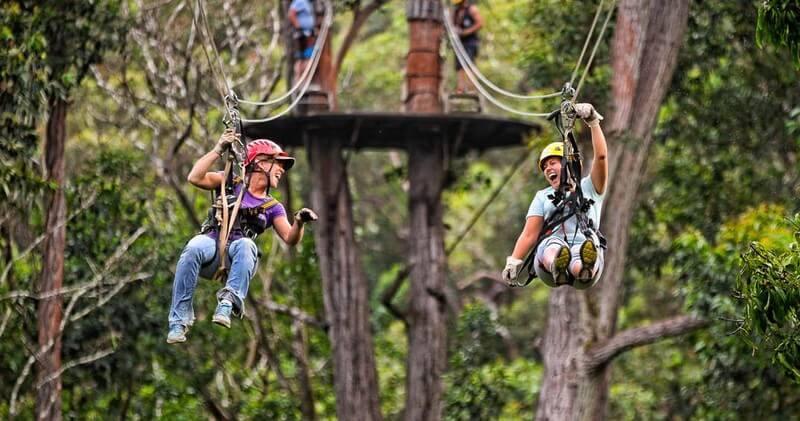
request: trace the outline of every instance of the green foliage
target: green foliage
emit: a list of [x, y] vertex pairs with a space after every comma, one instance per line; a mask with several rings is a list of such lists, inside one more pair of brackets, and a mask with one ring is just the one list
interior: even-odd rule
[[800, 18], [800, 0], [765, 0], [759, 5], [756, 29], [756, 41], [762, 49], [767, 42], [776, 46], [789, 48], [795, 68], [800, 70], [800, 26], [798, 22]]
[[[714, 243], [710, 243], [697, 231], [684, 233], [676, 242], [670, 266], [686, 284], [684, 291], [688, 308], [715, 322], [706, 332], [695, 334], [693, 352], [697, 353], [703, 368], [702, 376], [692, 387], [696, 389], [694, 393], [706, 399], [690, 399], [693, 414], [707, 418], [736, 419], [757, 417], [761, 414], [790, 414], [798, 410], [797, 404], [782, 397], [799, 393], [798, 385], [785, 375], [780, 366], [773, 363], [772, 351], [753, 353], [752, 343], [762, 343], [764, 335], [748, 331], [746, 326], [753, 312], [758, 312], [757, 317], [770, 317], [770, 308], [764, 308], [765, 300], [757, 304], [736, 289], [743, 262], [742, 256], [753, 242], [780, 248], [785, 247], [793, 238], [792, 232], [786, 227], [784, 209], [776, 206], [759, 206], [722, 225]], [[764, 396], [770, 396], [771, 405], [762, 400]], [[736, 401], [730, 400], [730, 396], [740, 396]], [[755, 300], [763, 299], [756, 294]]]
[[530, 411], [535, 392], [531, 390], [531, 386], [538, 384], [539, 371], [536, 366], [524, 362], [511, 364], [499, 357], [503, 352], [503, 344], [496, 332], [497, 326], [488, 309], [480, 304], [469, 304], [463, 310], [459, 318], [453, 342], [454, 351], [451, 357], [446, 382], [444, 418], [450, 420], [484, 420], [504, 418], [513, 419], [523, 416]]
[[795, 234], [792, 242], [788, 244], [761, 241], [752, 243], [743, 258], [743, 269], [738, 281], [736, 290], [741, 298], [744, 311], [742, 334], [755, 350], [771, 355], [771, 361], [786, 369], [786, 373], [800, 383], [800, 321], [798, 312], [800, 308], [800, 214], [789, 221]]

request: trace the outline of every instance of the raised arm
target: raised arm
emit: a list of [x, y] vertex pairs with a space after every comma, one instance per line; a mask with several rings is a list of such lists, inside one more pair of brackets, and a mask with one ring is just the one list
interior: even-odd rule
[[222, 135], [213, 150], [207, 153], [197, 160], [193, 166], [187, 178], [191, 184], [202, 189], [208, 190], [212, 190], [220, 186], [222, 181], [223, 176], [219, 173], [209, 171], [214, 162], [222, 155], [224, 150], [229, 147], [232, 142], [239, 138], [232, 130], [226, 130]]
[[607, 150], [607, 146], [605, 136], [600, 126], [600, 122], [604, 117], [598, 113], [591, 104], [585, 103], [575, 104], [575, 109], [579, 117], [583, 119], [586, 125], [590, 128], [594, 157], [590, 174], [592, 182], [598, 194], [604, 194], [607, 186], [608, 173]]

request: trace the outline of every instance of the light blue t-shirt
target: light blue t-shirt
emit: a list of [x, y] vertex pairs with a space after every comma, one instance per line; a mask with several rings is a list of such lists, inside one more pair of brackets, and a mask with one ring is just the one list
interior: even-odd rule
[[[599, 226], [604, 195], [598, 194], [589, 175], [581, 180], [581, 187], [583, 196], [594, 201], [586, 215], [590, 219], [594, 222], [594, 229], [597, 230]], [[548, 197], [556, 191], [552, 186], [548, 187], [537, 192], [529, 208], [526, 218], [533, 216], [542, 216], [546, 221], [556, 208]], [[566, 241], [570, 246], [583, 243], [586, 239], [582, 232], [576, 232], [577, 218], [573, 215], [563, 224], [555, 228], [553, 234], [565, 239], [565, 230], [566, 232]]]
[[296, 12], [299, 25], [301, 30], [305, 31], [309, 31], [313, 29], [314, 25], [314, 18], [313, 9], [311, 4], [309, 0], [292, 0], [290, 7], [290, 9], [294, 9]]

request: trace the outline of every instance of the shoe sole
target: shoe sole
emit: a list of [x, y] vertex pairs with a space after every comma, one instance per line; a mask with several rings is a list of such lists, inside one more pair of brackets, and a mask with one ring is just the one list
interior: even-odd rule
[[165, 341], [169, 344], [181, 343], [186, 342], [187, 339], [186, 336], [184, 336], [179, 338], [173, 339], [169, 339], [169, 338]]
[[230, 328], [231, 324], [230, 319], [226, 319], [221, 317], [215, 316], [212, 318], [212, 322], [227, 328]]
[[597, 260], [597, 250], [593, 242], [588, 240], [583, 243], [580, 249], [580, 257], [582, 264], [582, 269], [580, 273], [580, 278], [590, 278], [592, 275], [592, 270]]
[[559, 251], [555, 259], [555, 263], [554, 267], [555, 271], [554, 278], [556, 284], [561, 285], [568, 283], [566, 270], [569, 264], [571, 257], [569, 248], [562, 246]]

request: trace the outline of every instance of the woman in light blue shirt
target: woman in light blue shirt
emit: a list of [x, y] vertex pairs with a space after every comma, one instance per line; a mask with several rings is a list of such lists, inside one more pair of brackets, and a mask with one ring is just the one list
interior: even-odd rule
[[516, 279], [523, 264], [523, 260], [533, 246], [537, 246], [534, 268], [538, 277], [548, 285], [553, 287], [567, 284], [574, 279], [573, 286], [580, 289], [588, 288], [596, 283], [602, 273], [603, 261], [603, 251], [599, 247], [599, 240], [596, 233], [599, 226], [603, 201], [607, 186], [608, 171], [606, 139], [599, 123], [603, 118], [591, 104], [576, 104], [575, 109], [578, 115], [590, 129], [594, 156], [590, 175], [580, 181], [583, 196], [590, 201], [591, 205], [586, 213], [587, 218], [592, 221], [593, 229], [588, 238], [578, 226], [577, 217], [574, 215], [555, 227], [537, 244], [541, 231], [556, 209], [551, 198], [561, 185], [563, 142], [552, 143], [543, 149], [539, 161], [539, 167], [549, 184], [547, 188], [538, 191], [530, 205], [523, 230], [516, 242], [513, 252], [508, 258], [502, 274], [503, 279], [510, 283]]

